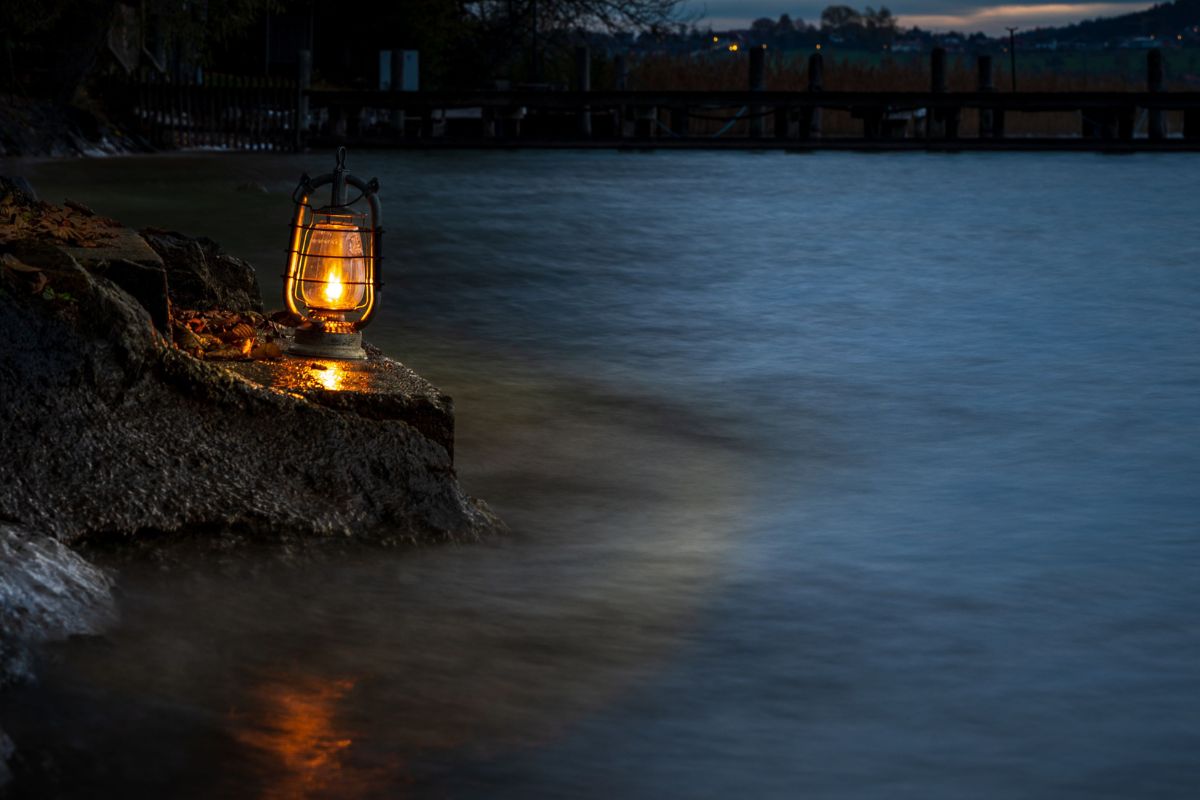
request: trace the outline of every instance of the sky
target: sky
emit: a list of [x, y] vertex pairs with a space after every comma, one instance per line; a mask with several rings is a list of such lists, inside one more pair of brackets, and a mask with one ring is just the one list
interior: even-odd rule
[[[872, 7], [886, 5], [905, 27], [918, 26], [927, 30], [956, 30], [966, 33], [980, 31], [992, 35], [1004, 34], [1006, 25], [1027, 28], [1055, 26], [1103, 16], [1112, 16], [1146, 9], [1154, 3], [1135, 0], [1128, 2], [1038, 2], [1030, 0], [1017, 4], [998, 4], [988, 0], [873, 0]], [[822, 8], [835, 3], [861, 7], [855, 0], [829, 0], [825, 3], [806, 0], [690, 0], [687, 7], [694, 14], [703, 15], [698, 24], [711, 26], [715, 29], [745, 28], [754, 19], [761, 17], [777, 19], [783, 12], [812, 24], [818, 23]]]

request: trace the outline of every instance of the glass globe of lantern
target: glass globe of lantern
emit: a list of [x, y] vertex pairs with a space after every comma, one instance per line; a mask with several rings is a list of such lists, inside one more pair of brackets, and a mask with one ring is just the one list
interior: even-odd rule
[[363, 306], [367, 292], [368, 273], [361, 225], [355, 214], [317, 213], [314, 217], [308, 239], [302, 250], [300, 274], [301, 298], [312, 311], [336, 313], [355, 310]]

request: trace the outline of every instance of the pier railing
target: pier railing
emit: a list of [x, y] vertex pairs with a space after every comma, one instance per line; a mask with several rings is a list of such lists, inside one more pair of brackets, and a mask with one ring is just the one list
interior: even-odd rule
[[[945, 51], [932, 51], [928, 91], [833, 91], [824, 89], [824, 61], [818, 52], [809, 57], [806, 90], [780, 91], [766, 88], [763, 50], [750, 50], [747, 89], [708, 91], [591, 90], [590, 57], [584, 47], [577, 53], [575, 78], [571, 89], [521, 88], [499, 91], [366, 91], [310, 88], [311, 56], [301, 51], [297, 81], [213, 75], [174, 81], [157, 76], [141, 76], [130, 88], [132, 111], [150, 140], [160, 146], [277, 150], [346, 143], [373, 146], [455, 147], [714, 147], [783, 148], [1200, 149], [1200, 91], [1165, 91], [1162, 53], [1148, 51], [1144, 89], [1129, 91], [999, 91], [994, 83], [991, 56], [978, 56], [977, 87], [972, 91], [947, 90]], [[1013, 135], [1013, 115], [1061, 114], [1075, 115], [1067, 135], [1033, 137]]]

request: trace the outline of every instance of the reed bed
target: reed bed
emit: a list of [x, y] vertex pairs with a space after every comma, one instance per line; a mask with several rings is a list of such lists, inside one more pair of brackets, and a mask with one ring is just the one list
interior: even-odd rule
[[[643, 90], [737, 90], [746, 88], [748, 77], [748, 56], [744, 53], [721, 53], [696, 56], [654, 55], [631, 63], [629, 88]], [[1029, 91], [1138, 91], [1145, 87], [1145, 55], [1134, 51], [1094, 60], [1103, 71], [1063, 68], [1063, 59], [1020, 57], [1033, 63], [1027, 66], [1018, 65], [1018, 89]], [[930, 88], [929, 54], [871, 56], [824, 53], [824, 89], [834, 91], [921, 91]], [[1078, 136], [1082, 123], [1079, 112], [1052, 112], [1044, 113], [1008, 113], [1005, 122], [1007, 136]], [[808, 85], [807, 53], [769, 53], [766, 62], [766, 85], [768, 89], [804, 91]], [[690, 123], [689, 135], [713, 135], [723, 130], [731, 135], [745, 135], [747, 128], [746, 116], [752, 110], [714, 109], [697, 111]], [[972, 91], [978, 87], [975, 56], [951, 54], [946, 59], [946, 82], [950, 91]], [[824, 111], [822, 132], [828, 136], [860, 136], [863, 123], [846, 112]], [[993, 55], [994, 83], [999, 91], [1008, 90], [1010, 77], [1008, 56], [998, 53]], [[1196, 89], [1196, 77], [1183, 69], [1174, 75], [1168, 69], [1166, 90]], [[978, 111], [964, 110], [959, 133], [970, 138], [978, 129]], [[1182, 115], [1171, 111], [1165, 115], [1168, 134], [1182, 129]], [[763, 123], [769, 136], [774, 120], [770, 114]], [[665, 127], [668, 115], [662, 109], [659, 120]], [[728, 127], [740, 110], [741, 118]]]

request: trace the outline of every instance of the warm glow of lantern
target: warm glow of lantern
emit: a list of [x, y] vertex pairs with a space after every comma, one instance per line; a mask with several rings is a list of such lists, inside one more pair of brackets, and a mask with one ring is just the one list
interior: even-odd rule
[[343, 286], [339, 275], [332, 275], [329, 279], [324, 288], [324, 295], [326, 300], [331, 304], [336, 305], [343, 293]]
[[332, 217], [314, 220], [314, 228], [306, 247], [301, 268], [301, 294], [305, 302], [312, 308], [334, 311], [346, 311], [358, 308], [365, 298], [367, 274], [362, 237], [355, 225]]

